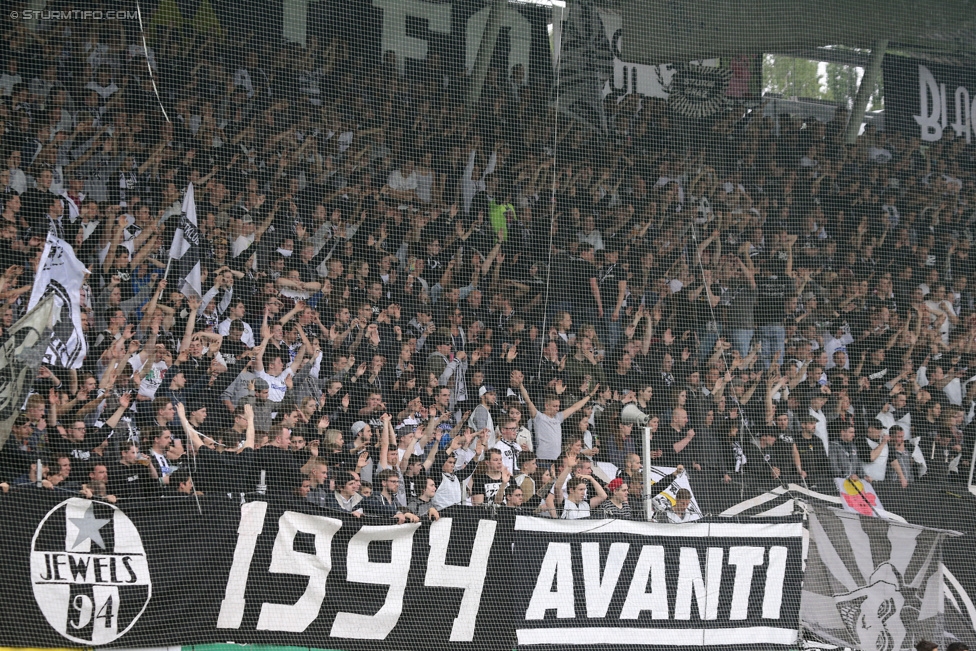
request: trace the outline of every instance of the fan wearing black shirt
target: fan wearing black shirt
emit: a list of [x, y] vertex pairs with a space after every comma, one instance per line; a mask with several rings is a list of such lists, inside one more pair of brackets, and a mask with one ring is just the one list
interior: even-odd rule
[[280, 425], [274, 425], [269, 432], [269, 439], [268, 443], [256, 451], [255, 462], [255, 469], [265, 471], [267, 488], [270, 491], [291, 493], [302, 486], [303, 477], [315, 456], [310, 457], [305, 469], [300, 465], [296, 456], [290, 449], [290, 441], [291, 433], [289, 429]]
[[38, 457], [38, 452], [31, 444], [30, 439], [34, 429], [27, 414], [22, 412], [15, 419], [11, 427], [10, 435], [0, 452], [0, 481], [10, 481], [28, 472]]
[[485, 473], [476, 473], [472, 479], [471, 502], [476, 506], [494, 503], [502, 504], [504, 500], [504, 491], [511, 478], [511, 473], [504, 464], [501, 451], [497, 449], [492, 449], [487, 452], [487, 469]]
[[761, 358], [765, 367], [769, 366], [774, 359], [783, 359], [785, 347], [785, 333], [784, 320], [787, 315], [786, 309], [787, 299], [795, 295], [795, 283], [790, 276], [792, 269], [792, 245], [797, 237], [791, 234], [788, 249], [788, 257], [785, 270], [780, 266], [779, 260], [773, 259], [766, 260], [763, 265], [763, 275], [756, 279], [758, 295], [758, 304], [762, 306], [754, 315], [757, 327], [757, 333], [762, 344]]
[[244, 342], [244, 336], [246, 332], [244, 322], [240, 320], [234, 320], [229, 322], [229, 326], [226, 334], [221, 342], [220, 353], [223, 357], [228, 367], [234, 364], [241, 359], [250, 347]]
[[[595, 323], [598, 319], [602, 319], [605, 313], [605, 308], [602, 304], [602, 298], [599, 285], [600, 274], [596, 262], [595, 250], [591, 244], [580, 244], [579, 259], [575, 261], [572, 270], [572, 276], [574, 288], [570, 296], [576, 296], [574, 313], [580, 322], [589, 323]], [[613, 309], [612, 305], [609, 309]]]
[[427, 476], [424, 470], [423, 461], [423, 457], [408, 453], [405, 456], [405, 460], [401, 460], [404, 493], [407, 503], [412, 499], [418, 499], [420, 495], [424, 492], [425, 482]]
[[659, 431], [660, 446], [664, 453], [659, 464], [666, 466], [676, 466], [680, 464], [700, 470], [701, 466], [694, 457], [697, 452], [693, 443], [695, 436], [695, 430], [688, 427], [689, 419], [686, 410], [680, 407], [673, 410], [670, 424]]
[[119, 406], [109, 419], [105, 421], [104, 425], [97, 428], [99, 432], [107, 428], [107, 436], [101, 436], [93, 432], [91, 436], [86, 436], [86, 426], [84, 420], [77, 420], [70, 423], [67, 429], [58, 423], [57, 428], [60, 436], [50, 441], [49, 446], [51, 457], [65, 456], [71, 459], [78, 474], [85, 477], [92, 469], [94, 462], [101, 459], [107, 449], [115, 428], [130, 405], [131, 397], [127, 392], [118, 398]]
[[[246, 425], [245, 440], [237, 447], [226, 447], [213, 439], [202, 434], [190, 424], [185, 408], [182, 404], [177, 406], [178, 416], [192, 445], [192, 451], [196, 455], [197, 469], [195, 476], [203, 489], [213, 492], [238, 494], [253, 491], [257, 484], [254, 468], [255, 453], [254, 448], [255, 432], [253, 407], [244, 404], [242, 409]], [[307, 470], [310, 464], [301, 470]]]
[[829, 461], [822, 440], [815, 434], [817, 419], [810, 415], [800, 416], [800, 436], [793, 437], [793, 448], [792, 452], [794, 464], [800, 477], [806, 482], [809, 487], [826, 486], [830, 479]]
[[132, 441], [122, 446], [120, 459], [108, 466], [108, 493], [124, 500], [151, 497], [159, 490], [158, 473], [152, 465], [143, 463], [140, 458], [138, 445]]
[[613, 345], [623, 335], [623, 321], [620, 316], [627, 290], [626, 271], [618, 264], [619, 252], [614, 244], [603, 251], [604, 264], [599, 273], [599, 287], [606, 331], [609, 335], [609, 344]]
[[770, 428], [765, 428], [760, 434], [759, 438], [751, 441], [749, 445], [744, 446], [747, 459], [747, 472], [750, 476], [751, 484], [760, 486], [767, 484], [774, 486], [791, 481], [795, 473], [787, 444], [779, 440], [776, 432]]

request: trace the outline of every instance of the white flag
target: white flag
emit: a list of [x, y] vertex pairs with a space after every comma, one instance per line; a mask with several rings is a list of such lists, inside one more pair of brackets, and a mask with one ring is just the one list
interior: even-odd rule
[[[74, 224], [80, 216], [80, 200], [78, 204], [73, 200], [67, 190], [64, 190], [60, 195], [64, 203], [68, 210], [68, 217], [70, 223]], [[81, 195], [82, 200], [85, 195]]]
[[[671, 476], [678, 469], [671, 467], [650, 467], [644, 471], [650, 474], [652, 481], [652, 502], [656, 511], [667, 511], [674, 507], [677, 500], [677, 492], [681, 489], [687, 489], [691, 495], [691, 501], [688, 507], [688, 515], [686, 521], [692, 521], [704, 517], [690, 484], [687, 472], [683, 472], [676, 477]], [[668, 480], [667, 484], [662, 482]]]
[[0, 449], [10, 434], [11, 427], [27, 397], [42, 359], [49, 346], [51, 334], [50, 328], [55, 299], [53, 295], [43, 300], [18, 321], [6, 332], [7, 338], [0, 347]]
[[848, 478], [835, 478], [834, 480], [841, 498], [843, 509], [852, 512], [865, 516], [887, 518], [888, 515], [881, 503], [871, 483], [862, 480], [854, 481]]
[[48, 350], [44, 357], [44, 363], [73, 369], [80, 368], [87, 352], [87, 344], [81, 322], [81, 289], [88, 271], [75, 254], [72, 247], [64, 240], [58, 237], [52, 229], [48, 234], [31, 295], [28, 308], [33, 309], [46, 295], [54, 295], [54, 333]]
[[199, 235], [193, 185], [191, 182], [187, 188], [184, 196], [180, 221], [174, 236], [170, 251], [171, 261], [177, 261], [176, 272], [181, 293], [188, 296], [202, 297]]

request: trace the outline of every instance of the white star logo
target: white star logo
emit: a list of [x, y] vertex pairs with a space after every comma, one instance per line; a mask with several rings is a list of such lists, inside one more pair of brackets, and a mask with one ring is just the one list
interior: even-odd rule
[[103, 549], [105, 549], [105, 545], [99, 530], [104, 526], [110, 522], [110, 519], [99, 519], [95, 517], [93, 504], [86, 511], [83, 518], [68, 518], [78, 529], [78, 535], [71, 549], [77, 548], [83, 542], [89, 539]]

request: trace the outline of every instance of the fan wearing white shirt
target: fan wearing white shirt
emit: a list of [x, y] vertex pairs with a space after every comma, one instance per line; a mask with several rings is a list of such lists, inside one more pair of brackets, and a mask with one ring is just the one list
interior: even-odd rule
[[18, 61], [16, 56], [10, 56], [7, 62], [7, 68], [0, 76], [0, 95], [7, 97], [12, 96], [14, 87], [23, 82], [23, 77], [18, 72]]
[[255, 376], [266, 381], [269, 386], [268, 401], [279, 404], [283, 399], [288, 388], [288, 379], [296, 374], [302, 366], [302, 362], [307, 351], [311, 350], [311, 346], [302, 328], [297, 328], [303, 343], [290, 366], [285, 366], [283, 356], [288, 354], [286, 350], [275, 348], [267, 350], [270, 340], [270, 336], [265, 337], [260, 346], [255, 350], [254, 363]]
[[395, 170], [389, 175], [386, 186], [383, 189], [383, 193], [389, 195], [399, 201], [410, 201], [415, 198], [418, 185], [418, 180], [416, 172], [414, 168], [414, 161], [408, 159], [400, 169]]
[[823, 406], [826, 404], [827, 398], [823, 393], [818, 393], [811, 396], [809, 400], [809, 415], [813, 417], [818, 421], [815, 430], [815, 435], [820, 438], [823, 444], [825, 452], [829, 452], [829, 438], [827, 428], [827, 420], [825, 415], [822, 410]]
[[[595, 508], [607, 499], [606, 492], [599, 483], [591, 476], [578, 476], [570, 480], [568, 484], [568, 495], [564, 501], [560, 492], [557, 496], [557, 504], [563, 501], [561, 519], [581, 519], [590, 517], [591, 508]], [[592, 485], [596, 495], [588, 500], [586, 497], [588, 485]]]
[[21, 161], [21, 154], [20, 150], [12, 150], [7, 160], [9, 175], [8, 187], [19, 194], [23, 194], [27, 189], [27, 181], [25, 173], [20, 169]]
[[926, 297], [924, 304], [928, 314], [930, 322], [938, 329], [943, 343], [948, 344], [950, 331], [959, 321], [958, 316], [946, 296], [946, 287], [942, 284], [937, 284]]

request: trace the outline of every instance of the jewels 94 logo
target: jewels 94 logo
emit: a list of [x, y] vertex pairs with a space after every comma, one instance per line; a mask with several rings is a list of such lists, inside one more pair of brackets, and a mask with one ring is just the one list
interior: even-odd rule
[[151, 597], [151, 579], [145, 550], [136, 527], [123, 512], [111, 505], [72, 497], [52, 509], [39, 524], [32, 541], [31, 558], [31, 576], [34, 596], [40, 609], [51, 626], [66, 638], [85, 646], [105, 645], [124, 635], [142, 615]]

